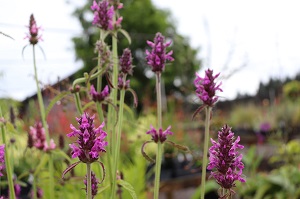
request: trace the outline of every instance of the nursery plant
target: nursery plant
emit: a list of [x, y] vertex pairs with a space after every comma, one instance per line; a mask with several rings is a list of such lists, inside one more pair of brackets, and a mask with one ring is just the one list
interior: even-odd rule
[[[153, 121], [144, 123], [151, 124], [149, 129], [139, 129], [139, 124], [135, 124], [135, 128], [128, 128], [128, 115], [138, 104], [137, 94], [131, 87], [130, 77], [134, 75], [133, 56], [129, 47], [119, 50], [120, 44], [124, 39], [130, 44], [132, 39], [129, 34], [122, 26], [123, 18], [120, 14], [123, 4], [114, 0], [106, 0], [98, 1], [94, 0], [89, 7], [93, 13], [93, 20], [89, 27], [99, 33], [97, 40], [94, 44], [95, 50], [92, 56], [96, 58], [95, 64], [73, 81], [70, 89], [57, 95], [46, 107], [41, 86], [38, 75], [38, 68], [35, 57], [36, 49], [42, 40], [41, 29], [32, 13], [29, 19], [29, 33], [25, 36], [29, 43], [22, 51], [32, 48], [34, 75], [36, 85], [39, 113], [38, 118], [31, 126], [27, 133], [27, 140], [21, 159], [29, 170], [18, 175], [14, 170], [14, 156], [13, 139], [8, 143], [8, 135], [16, 130], [0, 112], [0, 122], [3, 144], [0, 145], [0, 175], [5, 177], [9, 193], [2, 197], [19, 198], [23, 188], [30, 187], [30, 192], [26, 193], [29, 198], [80, 198], [84, 195], [87, 199], [98, 198], [122, 198], [125, 193], [132, 198], [140, 198], [145, 196], [146, 185], [132, 186], [133, 176], [136, 170], [146, 175], [146, 160], [155, 165], [154, 174], [154, 187], [150, 187], [150, 192], [154, 199], [158, 199], [160, 194], [161, 168], [164, 157], [165, 146], [178, 149], [186, 153], [191, 153], [188, 147], [172, 141], [167, 137], [177, 133], [175, 129], [165, 122], [162, 107], [162, 90], [165, 73], [175, 58], [172, 48], [175, 43], [160, 32], [156, 33], [153, 40], [144, 41], [148, 46], [144, 54], [144, 59], [155, 78], [155, 91], [156, 97], [155, 116]], [[195, 93], [201, 102], [200, 106], [190, 118], [194, 118], [205, 109], [205, 129], [201, 179], [201, 198], [204, 199], [206, 189], [207, 169], [220, 187], [219, 198], [232, 198], [237, 181], [246, 182], [242, 172], [244, 166], [239, 149], [244, 147], [239, 143], [240, 137], [235, 137], [234, 133], [229, 126], [225, 124], [218, 133], [218, 140], [211, 139], [210, 128], [213, 117], [213, 109], [218, 100], [217, 92], [222, 91], [221, 84], [216, 82], [221, 73], [214, 74], [212, 69], [206, 69], [204, 77], [197, 73], [194, 83], [196, 89]], [[70, 124], [69, 132], [65, 132], [65, 136], [58, 139], [50, 132], [47, 117], [51, 109], [57, 101], [72, 94], [77, 112], [73, 116], [75, 122]], [[126, 134], [129, 135], [124, 131], [134, 131], [136, 137], [133, 151], [127, 152], [133, 154], [128, 162], [123, 159]], [[146, 152], [150, 144], [155, 146], [156, 150], [151, 156]], [[144, 140], [138, 140], [137, 135], [141, 131], [149, 137]], [[125, 94], [133, 96], [130, 104], [125, 103]], [[38, 161], [32, 161], [32, 166], [25, 160], [29, 156]], [[64, 146], [65, 141], [70, 144], [66, 151]], [[146, 177], [142, 177], [138, 179], [146, 182]], [[21, 183], [20, 179], [29, 181]], [[212, 145], [209, 149], [209, 139]], [[143, 121], [132, 117], [138, 121]]]

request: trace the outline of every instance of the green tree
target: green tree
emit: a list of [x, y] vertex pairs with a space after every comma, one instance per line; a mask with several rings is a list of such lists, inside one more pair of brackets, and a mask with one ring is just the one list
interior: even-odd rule
[[[128, 47], [131, 49], [133, 56], [133, 61], [135, 66], [133, 76], [131, 78], [131, 86], [137, 93], [140, 101], [143, 96], [147, 93], [153, 93], [155, 83], [153, 78], [151, 78], [151, 69], [147, 65], [145, 58], [145, 50], [147, 48], [146, 40], [151, 40], [152, 42], [156, 32], [160, 32], [173, 41], [172, 50], [174, 51], [173, 56], [175, 60], [171, 65], [167, 66], [163, 75], [166, 92], [167, 95], [175, 91], [179, 91], [184, 94], [192, 93], [193, 89], [193, 82], [195, 74], [195, 71], [199, 70], [201, 62], [197, 57], [197, 49], [191, 47], [187, 38], [177, 33], [174, 23], [171, 19], [171, 14], [167, 11], [158, 9], [152, 4], [151, 0], [123, 0], [124, 7], [120, 12], [121, 16], [123, 16], [122, 28], [129, 32], [132, 42], [130, 45], [126, 39], [120, 34], [118, 35], [119, 47], [119, 55], [121, 54], [124, 48]], [[89, 71], [96, 66], [97, 63], [95, 59], [94, 47], [99, 35], [97, 28], [92, 27], [91, 19], [92, 12], [90, 8], [92, 1], [88, 1], [86, 5], [75, 10], [74, 15], [78, 17], [83, 29], [82, 36], [73, 38], [75, 46], [77, 59], [82, 60], [84, 65], [82, 69], [77, 72], [73, 78], [82, 77], [83, 73]], [[148, 90], [151, 92], [144, 92]]]

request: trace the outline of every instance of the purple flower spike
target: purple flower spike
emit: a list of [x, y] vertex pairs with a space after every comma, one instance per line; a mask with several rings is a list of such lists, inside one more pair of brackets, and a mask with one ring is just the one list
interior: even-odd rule
[[212, 145], [209, 150], [210, 157], [209, 158], [209, 163], [207, 169], [211, 170], [214, 169], [217, 171], [211, 172], [211, 176], [216, 179], [216, 182], [223, 188], [231, 190], [232, 187], [235, 187], [235, 181], [238, 180], [241, 182], [245, 182], [245, 180], [242, 176], [242, 172], [244, 165], [241, 160], [242, 160], [242, 155], [236, 149], [242, 149], [245, 147], [237, 143], [241, 140], [239, 136], [235, 139], [234, 134], [231, 129], [228, 125], [224, 125], [222, 129], [218, 133], [218, 143], [211, 138]]
[[204, 78], [200, 77], [196, 72], [196, 76], [197, 76], [194, 82], [194, 84], [196, 88], [196, 95], [202, 100], [203, 104], [211, 107], [215, 104], [218, 99], [218, 98], [215, 93], [217, 92], [215, 91], [222, 91], [221, 87], [220, 89], [221, 83], [216, 86], [215, 80], [219, 75], [220, 73], [216, 74], [218, 75], [213, 76], [213, 70], [208, 69], [208, 70], [205, 71], [205, 76]]
[[1, 145], [0, 148], [0, 177], [3, 176], [2, 170], [3, 171], [5, 167], [5, 145]]
[[[91, 172], [91, 184], [92, 194], [92, 198], [94, 198], [98, 191], [98, 184], [99, 182], [97, 178], [96, 177], [95, 173], [93, 172]], [[87, 176], [86, 175], [84, 182], [84, 183], [86, 187], [86, 188], [85, 188], [87, 192]]]
[[94, 18], [92, 24], [97, 26], [104, 30], [113, 30], [113, 22], [114, 8], [113, 6], [109, 6], [109, 2], [107, 0], [99, 1], [98, 3], [94, 0], [93, 3], [93, 5], [91, 7], [92, 11], [94, 11]]
[[56, 146], [53, 139], [51, 139], [49, 145], [48, 144], [46, 140], [45, 130], [44, 129], [41, 122], [36, 122], [34, 126], [32, 127], [31, 125], [29, 135], [29, 139], [32, 143], [33, 146], [40, 150], [48, 151], [51, 150], [55, 149]]
[[161, 142], [162, 143], [166, 141], [167, 137], [167, 135], [173, 135], [173, 132], [170, 131], [171, 127], [170, 125], [164, 132], [161, 127], [158, 131], [151, 125], [151, 129], [150, 130], [146, 132], [146, 134], [150, 134], [152, 136], [152, 140], [157, 143], [157, 142]]
[[25, 38], [29, 39], [30, 44], [34, 45], [38, 43], [38, 41], [42, 40], [41, 36], [38, 35], [38, 31], [42, 28], [41, 27], [37, 27], [37, 25], [34, 17], [32, 13], [30, 17], [29, 29], [29, 33]]
[[87, 163], [91, 163], [97, 161], [99, 157], [99, 153], [102, 152], [106, 152], [105, 147], [106, 147], [108, 143], [104, 140], [107, 135], [107, 134], [103, 129], [103, 128], [105, 124], [104, 122], [97, 128], [94, 127], [94, 117], [90, 117], [87, 113], [85, 113], [79, 118], [77, 118], [78, 123], [80, 128], [76, 129], [71, 123], [70, 127], [72, 130], [72, 132], [66, 135], [69, 137], [77, 136], [78, 137], [77, 144], [74, 143], [69, 145], [72, 150], [71, 155], [72, 153], [72, 158], [74, 158], [78, 157], [82, 162]]
[[91, 85], [90, 89], [90, 93], [92, 97], [93, 101], [98, 102], [102, 102], [106, 100], [109, 96], [110, 92], [109, 94], [109, 87], [106, 85], [104, 89], [99, 93], [96, 91], [93, 85]]
[[173, 61], [174, 59], [171, 55], [173, 54], [173, 50], [168, 53], [166, 53], [166, 48], [170, 46], [171, 42], [169, 42], [165, 43], [165, 39], [163, 35], [161, 33], [157, 33], [154, 39], [154, 43], [150, 41], [147, 41], [147, 43], [152, 49], [152, 51], [150, 53], [147, 49], [146, 52], [146, 56], [147, 64], [151, 66], [153, 72], [161, 72], [164, 70], [167, 59], [169, 61]]
[[120, 59], [120, 68], [121, 72], [125, 74], [129, 74], [132, 75], [132, 67], [133, 69], [132, 60], [132, 55], [130, 49], [127, 48], [123, 50], [123, 53]]

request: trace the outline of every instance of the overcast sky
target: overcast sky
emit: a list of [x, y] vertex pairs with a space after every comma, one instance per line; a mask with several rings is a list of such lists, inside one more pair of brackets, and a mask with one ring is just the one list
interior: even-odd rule
[[[277, 0], [212, 0], [208, 1], [200, 0], [152, 0], [158, 7], [170, 10], [180, 33], [190, 38], [191, 46], [200, 48], [199, 56], [205, 63], [199, 73], [203, 75], [206, 68], [210, 68], [217, 72], [221, 72], [223, 79], [223, 88], [224, 92], [220, 95], [228, 99], [234, 98], [238, 92], [244, 94], [254, 94], [258, 88], [260, 80], [265, 82], [271, 77], [278, 78], [291, 77], [300, 71], [300, 50], [299, 1]], [[64, 0], [54, 0], [50, 1], [40, 0], [0, 0], [0, 31], [11, 36], [16, 40], [12, 40], [0, 35], [0, 71], [2, 75], [0, 79], [0, 97], [10, 97], [21, 100], [35, 93], [36, 89], [33, 79], [32, 52], [32, 47], [25, 48], [23, 60], [21, 50], [28, 43], [24, 39], [30, 14], [34, 13], [38, 25], [42, 26], [44, 30], [42, 34], [44, 39], [40, 44], [46, 54], [46, 61], [38, 48], [37, 51], [37, 61], [39, 76], [44, 84], [54, 83], [58, 77], [63, 78], [78, 70], [81, 62], [74, 62], [75, 59], [71, 37], [80, 34], [81, 28], [77, 20], [70, 15], [74, 9], [73, 3], [78, 4], [83, 2], [78, 0], [70, 0], [71, 4], [66, 4]], [[229, 76], [235, 69], [240, 69], [230, 77]]]

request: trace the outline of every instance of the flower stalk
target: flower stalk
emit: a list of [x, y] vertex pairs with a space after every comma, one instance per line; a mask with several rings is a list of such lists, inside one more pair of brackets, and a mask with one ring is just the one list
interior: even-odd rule
[[[111, 151], [112, 156], [113, 154], [113, 165], [111, 173], [112, 179], [111, 184], [112, 182], [111, 193], [111, 198], [114, 199], [116, 198], [116, 188], [117, 188], [115, 183], [116, 181], [117, 173], [116, 156], [115, 158], [116, 152], [116, 144], [118, 137], [117, 129], [115, 125], [115, 121], [117, 117], [116, 113], [113, 107], [109, 105], [108, 112], [108, 129], [110, 129], [112, 133], [111, 142], [112, 144], [110, 145]], [[118, 61], [117, 35], [113, 35], [112, 38], [112, 52], [113, 66], [112, 83], [115, 89], [112, 89], [112, 103], [114, 104], [118, 104], [118, 100], [117, 97], [118, 93], [116, 87], [117, 89], [118, 81], [118, 73], [119, 75], [118, 67], [119, 59]], [[115, 14], [113, 18], [115, 22], [116, 15], [115, 17]], [[117, 125], [119, 125], [118, 123], [121, 121], [117, 121]], [[116, 31], [115, 34], [117, 34]]]
[[[12, 168], [10, 162], [11, 159], [10, 159], [9, 155], [8, 150], [4, 148], [4, 154], [5, 158], [4, 158], [7, 176], [9, 192], [9, 198], [12, 199], [16, 199], [14, 186], [13, 179], [13, 173]], [[4, 145], [4, 147], [7, 147], [6, 132], [5, 124], [1, 122], [0, 124], [1, 128], [2, 138]], [[0, 119], [2, 116], [2, 111], [0, 106]]]
[[206, 111], [205, 128], [204, 142], [203, 159], [202, 164], [201, 189], [201, 199], [204, 199], [205, 193], [206, 175], [206, 170], [208, 159], [208, 149], [209, 139], [210, 123], [211, 107], [207, 106], [205, 109]]
[[92, 164], [88, 163], [86, 165], [87, 171], [87, 175], [86, 173], [87, 179], [86, 178], [87, 183], [86, 181], [87, 185], [86, 184], [87, 191], [85, 192], [87, 192], [86, 196], [88, 196], [85, 198], [90, 199], [92, 199], [92, 193], [91, 178], [91, 165]]
[[[157, 142], [157, 152], [156, 157], [155, 172], [154, 191], [154, 199], [158, 199], [159, 196], [160, 180], [161, 167], [163, 150], [163, 143], [159, 142]], [[157, 119], [158, 129], [162, 128], [162, 110], [161, 91], [161, 72], [157, 72], [156, 75], [156, 84], [157, 102]]]
[[[37, 71], [35, 53], [35, 45], [31, 45], [33, 46], [33, 58], [35, 78], [37, 89], [38, 103], [39, 103], [41, 118], [44, 129], [45, 130], [46, 140], [47, 145], [50, 146], [50, 139], [47, 122], [46, 121], [45, 109], [42, 96], [41, 90], [39, 86], [38, 76]], [[49, 173], [49, 196], [50, 198], [54, 198], [54, 177], [53, 160], [52, 155], [53, 154], [49, 153], [49, 160], [48, 164], [49, 168], [48, 167]]]
[[[120, 94], [120, 99], [119, 104], [120, 102], [118, 117], [117, 130], [116, 143], [114, 158], [114, 167], [112, 168], [116, 168], [112, 171], [116, 173], [118, 173], [115, 171], [117, 171], [119, 159], [120, 154], [121, 136], [122, 127], [123, 123], [123, 117], [124, 103], [125, 93], [125, 89], [121, 89]], [[113, 189], [114, 193], [116, 193], [116, 189], [117, 187], [116, 183], [117, 181], [114, 177], [113, 184]], [[125, 75], [124, 77], [126, 78]], [[113, 194], [115, 195], [117, 194]]]

